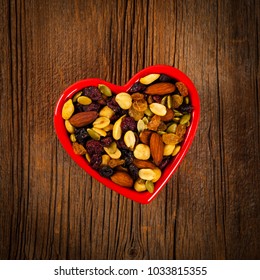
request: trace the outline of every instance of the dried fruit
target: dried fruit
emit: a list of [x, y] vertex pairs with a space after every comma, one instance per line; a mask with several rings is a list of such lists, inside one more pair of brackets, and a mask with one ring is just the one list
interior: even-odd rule
[[126, 172], [121, 171], [117, 171], [110, 177], [113, 182], [121, 186], [126, 187], [130, 187], [128, 188], [132, 187], [134, 182], [133, 181], [132, 177]]
[[165, 82], [159, 82], [161, 83], [156, 83], [152, 85], [148, 86], [144, 92], [147, 94], [152, 95], [165, 95], [171, 93], [173, 93], [175, 90], [175, 85], [171, 83]]
[[173, 133], [165, 133], [167, 134], [163, 134], [162, 137], [163, 142], [166, 144], [177, 145], [175, 144], [179, 143], [180, 137]]
[[191, 116], [190, 114], [186, 114], [182, 116], [180, 120], [180, 124], [185, 124], [190, 120]]
[[108, 163], [108, 164], [111, 168], [115, 168], [116, 167], [124, 164], [125, 162], [125, 160], [123, 159], [111, 159]]
[[87, 125], [92, 123], [98, 116], [98, 113], [94, 111], [91, 111], [87, 112], [81, 112], [74, 115], [70, 118], [70, 122], [73, 126], [78, 128], [81, 127], [87, 126]]
[[76, 142], [75, 142], [72, 144], [73, 150], [75, 153], [75, 154], [79, 155], [83, 155], [86, 154], [86, 149], [83, 147], [84, 146]]
[[137, 111], [140, 112], [144, 112], [148, 107], [147, 101], [144, 99], [137, 99], [139, 100], [134, 100], [133, 104], [133, 108]]
[[157, 131], [158, 128], [161, 122], [161, 117], [157, 115], [154, 115], [151, 119], [147, 126], [148, 129], [150, 130]]
[[73, 99], [70, 99], [64, 103], [62, 110], [62, 118], [65, 120], [71, 119], [70, 118], [72, 115], [74, 111], [74, 106], [72, 100]]
[[164, 146], [162, 138], [159, 134], [153, 132], [150, 138], [150, 147], [151, 155], [155, 164], [158, 166], [161, 162], [163, 158]]
[[175, 84], [178, 90], [183, 97], [187, 96], [188, 94], [188, 90], [186, 86], [183, 82], [176, 82], [176, 84]]
[[142, 143], [148, 145], [149, 145], [150, 141], [150, 137], [152, 133], [152, 131], [150, 130], [145, 130], [143, 131], [139, 134], [139, 138]]
[[161, 120], [167, 122], [172, 120], [174, 116], [174, 113], [172, 109], [167, 108], [166, 110], [166, 114], [163, 116], [161, 116]]
[[112, 176], [114, 172], [114, 170], [109, 166], [102, 166], [99, 170], [99, 174], [103, 177], [108, 178]]
[[136, 121], [137, 121], [143, 118], [144, 114], [143, 110], [142, 112], [140, 112], [138, 111], [133, 108], [133, 106], [129, 109], [128, 113], [130, 117], [131, 117]]

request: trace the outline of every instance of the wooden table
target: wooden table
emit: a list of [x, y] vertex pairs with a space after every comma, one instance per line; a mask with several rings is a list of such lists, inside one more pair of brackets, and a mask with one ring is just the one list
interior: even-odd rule
[[[1, 178], [0, 253], [0, 259], [260, 259], [260, 149], [259, 46], [260, 18], [259, 1], [247, 0], [172, 1], [168, 0], [133, 1], [71, 0], [1, 1], [0, 8], [1, 13], [0, 34], [1, 49], [0, 108], [1, 129], [0, 146], [1, 163], [0, 174]], [[55, 105], [65, 88], [78, 80], [88, 77], [98, 77], [117, 84], [122, 84], [144, 67], [157, 64], [166, 64], [175, 66], [188, 75], [194, 83], [199, 93], [202, 107], [200, 124], [196, 137], [185, 159], [165, 188], [151, 204], [143, 205], [133, 202], [104, 187], [78, 167], [64, 151], [54, 132], [53, 119]]]

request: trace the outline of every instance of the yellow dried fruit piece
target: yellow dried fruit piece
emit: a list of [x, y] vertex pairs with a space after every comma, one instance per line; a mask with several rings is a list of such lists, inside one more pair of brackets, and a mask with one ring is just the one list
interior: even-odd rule
[[65, 127], [68, 132], [71, 133], [71, 134], [75, 132], [75, 130], [74, 126], [72, 126], [70, 122], [68, 121], [70, 120], [65, 120]]
[[134, 100], [137, 100], [144, 99], [144, 95], [138, 92], [137, 92], [135, 94], [134, 92], [131, 96], [133, 101]]
[[153, 170], [154, 174], [155, 172], [155, 176], [153, 180], [151, 181], [155, 183], [156, 182], [159, 180], [162, 174], [161, 170], [157, 167], [154, 169]]
[[93, 123], [93, 127], [99, 128], [101, 129], [107, 127], [110, 123], [110, 119], [106, 117], [100, 117], [96, 119]]
[[117, 94], [115, 98], [115, 100], [122, 109], [127, 110], [132, 106], [132, 98], [130, 94], [123, 92], [118, 94]]
[[161, 117], [157, 115], [154, 115], [151, 119], [147, 126], [148, 129], [150, 130], [157, 131], [158, 128], [161, 122]]
[[144, 180], [140, 178], [138, 178], [135, 183], [134, 185], [134, 189], [138, 192], [142, 192], [147, 190], [145, 184], [145, 180]]
[[104, 129], [100, 129], [98, 128], [94, 127], [92, 128], [93, 130], [94, 131], [100, 135], [100, 136], [105, 137], [107, 135], [106, 131], [102, 130]]
[[144, 114], [143, 110], [142, 112], [140, 112], [138, 111], [133, 108], [133, 105], [128, 111], [129, 116], [131, 117], [136, 121], [137, 121], [143, 118]]
[[153, 180], [155, 177], [155, 173], [152, 169], [146, 168], [144, 169], [140, 169], [138, 173], [139, 177], [144, 180]]
[[104, 165], [108, 165], [108, 164], [110, 160], [110, 156], [106, 154], [105, 154], [103, 155], [102, 156], [102, 160], [101, 165], [103, 166]]
[[112, 133], [113, 137], [115, 140], [119, 140], [120, 139], [122, 134], [122, 130], [121, 126], [122, 120], [125, 115], [121, 117], [114, 123], [114, 124]]
[[167, 107], [159, 103], [151, 103], [149, 106], [149, 107], [153, 114], [154, 113], [156, 115], [161, 116], [165, 116], [167, 112], [166, 108]]
[[86, 150], [83, 145], [80, 144], [76, 142], [75, 141], [72, 145], [74, 153], [78, 155], [82, 155], [86, 154], [87, 151]]
[[172, 96], [172, 108], [178, 108], [183, 102], [183, 96], [176, 94]]
[[72, 100], [73, 99], [70, 99], [64, 103], [62, 110], [62, 118], [66, 120], [67, 120], [71, 117], [74, 112], [74, 106]]
[[134, 157], [138, 159], [145, 160], [149, 159], [150, 157], [150, 147], [147, 145], [143, 144], [139, 144], [135, 147], [134, 152]]
[[162, 139], [165, 144], [176, 145], [178, 142], [179, 144], [180, 137], [173, 133], [166, 133], [162, 135]]
[[179, 152], [181, 148], [181, 146], [179, 145], [177, 145], [174, 150], [172, 154], [172, 156], [176, 156]]
[[133, 103], [133, 107], [136, 111], [140, 112], [144, 112], [148, 107], [147, 101], [144, 99], [138, 99], [140, 100], [135, 100]]
[[108, 164], [111, 168], [115, 168], [116, 167], [124, 164], [125, 162], [125, 160], [123, 159], [111, 159]]
[[136, 142], [136, 138], [134, 132], [130, 130], [126, 132], [124, 136], [124, 141], [126, 146], [131, 150], [133, 150]]
[[149, 74], [144, 77], [140, 78], [140, 82], [145, 85], [149, 85], [150, 84], [156, 80], [160, 77], [160, 74]]
[[110, 107], [106, 106], [105, 106], [100, 110], [99, 115], [101, 117], [105, 117], [109, 119], [111, 119], [111, 118], [115, 113]]
[[191, 115], [192, 114], [186, 114], [182, 116], [180, 120], [180, 124], [185, 124], [190, 121]]
[[168, 144], [167, 143], [164, 147], [163, 155], [166, 156], [168, 156], [172, 154], [175, 148], [175, 145]]
[[77, 98], [77, 102], [82, 105], [88, 105], [92, 103], [92, 101], [89, 97], [85, 96], [81, 96]]
[[178, 124], [176, 130], [176, 135], [179, 135], [177, 136], [182, 137], [184, 134], [185, 136], [186, 130], [186, 124]]

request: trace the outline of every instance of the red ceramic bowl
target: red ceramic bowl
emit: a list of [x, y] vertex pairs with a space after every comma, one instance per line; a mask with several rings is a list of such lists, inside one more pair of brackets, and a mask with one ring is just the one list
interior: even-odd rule
[[[54, 122], [56, 133], [61, 143], [66, 151], [77, 164], [82, 168], [91, 176], [107, 187], [128, 198], [140, 203], [146, 204], [152, 201], [158, 194], [166, 184], [184, 158], [194, 138], [198, 125], [200, 113], [200, 106], [199, 97], [196, 88], [188, 77], [179, 70], [173, 67], [165, 65], [157, 65], [145, 68], [135, 75], [123, 86], [115, 85], [100, 79], [94, 78], [87, 79], [76, 82], [65, 90], [61, 96], [56, 106], [54, 118]], [[132, 188], [125, 188], [114, 183], [110, 180], [99, 175], [99, 173], [90, 167], [85, 157], [75, 154], [72, 148], [71, 142], [65, 127], [61, 114], [64, 103], [69, 99], [77, 92], [88, 86], [96, 86], [99, 84], [106, 84], [114, 93], [127, 92], [131, 87], [131, 86], [141, 78], [152, 73], [156, 73], [165, 74], [179, 81], [182, 81], [188, 88], [190, 101], [194, 109], [192, 113], [191, 124], [188, 129], [184, 140], [181, 144], [181, 150], [164, 170], [160, 179], [155, 184], [155, 189], [153, 193], [145, 192], [137, 192]]]

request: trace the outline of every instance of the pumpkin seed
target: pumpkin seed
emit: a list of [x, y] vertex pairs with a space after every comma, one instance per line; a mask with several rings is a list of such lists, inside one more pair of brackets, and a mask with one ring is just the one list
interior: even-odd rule
[[137, 124], [137, 129], [139, 133], [146, 129], [147, 127], [147, 126], [142, 119], [138, 121]]
[[169, 133], [175, 133], [177, 128], [177, 124], [175, 123], [171, 124], [167, 129], [166, 132]]
[[147, 180], [145, 184], [145, 186], [149, 193], [153, 193], [154, 191], [154, 183], [151, 181]]
[[80, 96], [77, 98], [77, 102], [82, 105], [88, 105], [92, 103], [92, 101], [89, 97], [85, 96]]
[[190, 120], [191, 116], [190, 114], [186, 114], [182, 116], [180, 120], [180, 124], [185, 124]]
[[100, 135], [92, 129], [88, 128], [87, 131], [90, 137], [95, 140], [100, 140]]
[[103, 84], [99, 84], [98, 87], [98, 88], [102, 94], [108, 97], [112, 96], [112, 92], [110, 88]]
[[145, 115], [149, 117], [153, 116], [153, 114], [151, 110], [150, 110], [148, 106], [147, 108], [144, 112]]
[[181, 146], [180, 145], [176, 145], [174, 150], [172, 154], [172, 156], [176, 156], [179, 152], [181, 148]]
[[73, 143], [77, 141], [76, 138], [75, 134], [71, 134], [70, 137], [71, 142], [73, 142]]
[[167, 106], [170, 110], [172, 108], [173, 104], [172, 100], [172, 96], [168, 95], [167, 98]]
[[172, 107], [174, 108], [178, 108], [183, 102], [183, 96], [176, 94], [172, 96]]
[[188, 104], [190, 103], [189, 98], [187, 95], [184, 99], [185, 104], [189, 105]]
[[82, 95], [82, 91], [79, 92], [73, 96], [73, 97], [72, 101], [75, 102], [77, 101], [78, 97]]
[[174, 111], [174, 116], [177, 117], [183, 116], [183, 114], [177, 110], [176, 109], [172, 110]]

